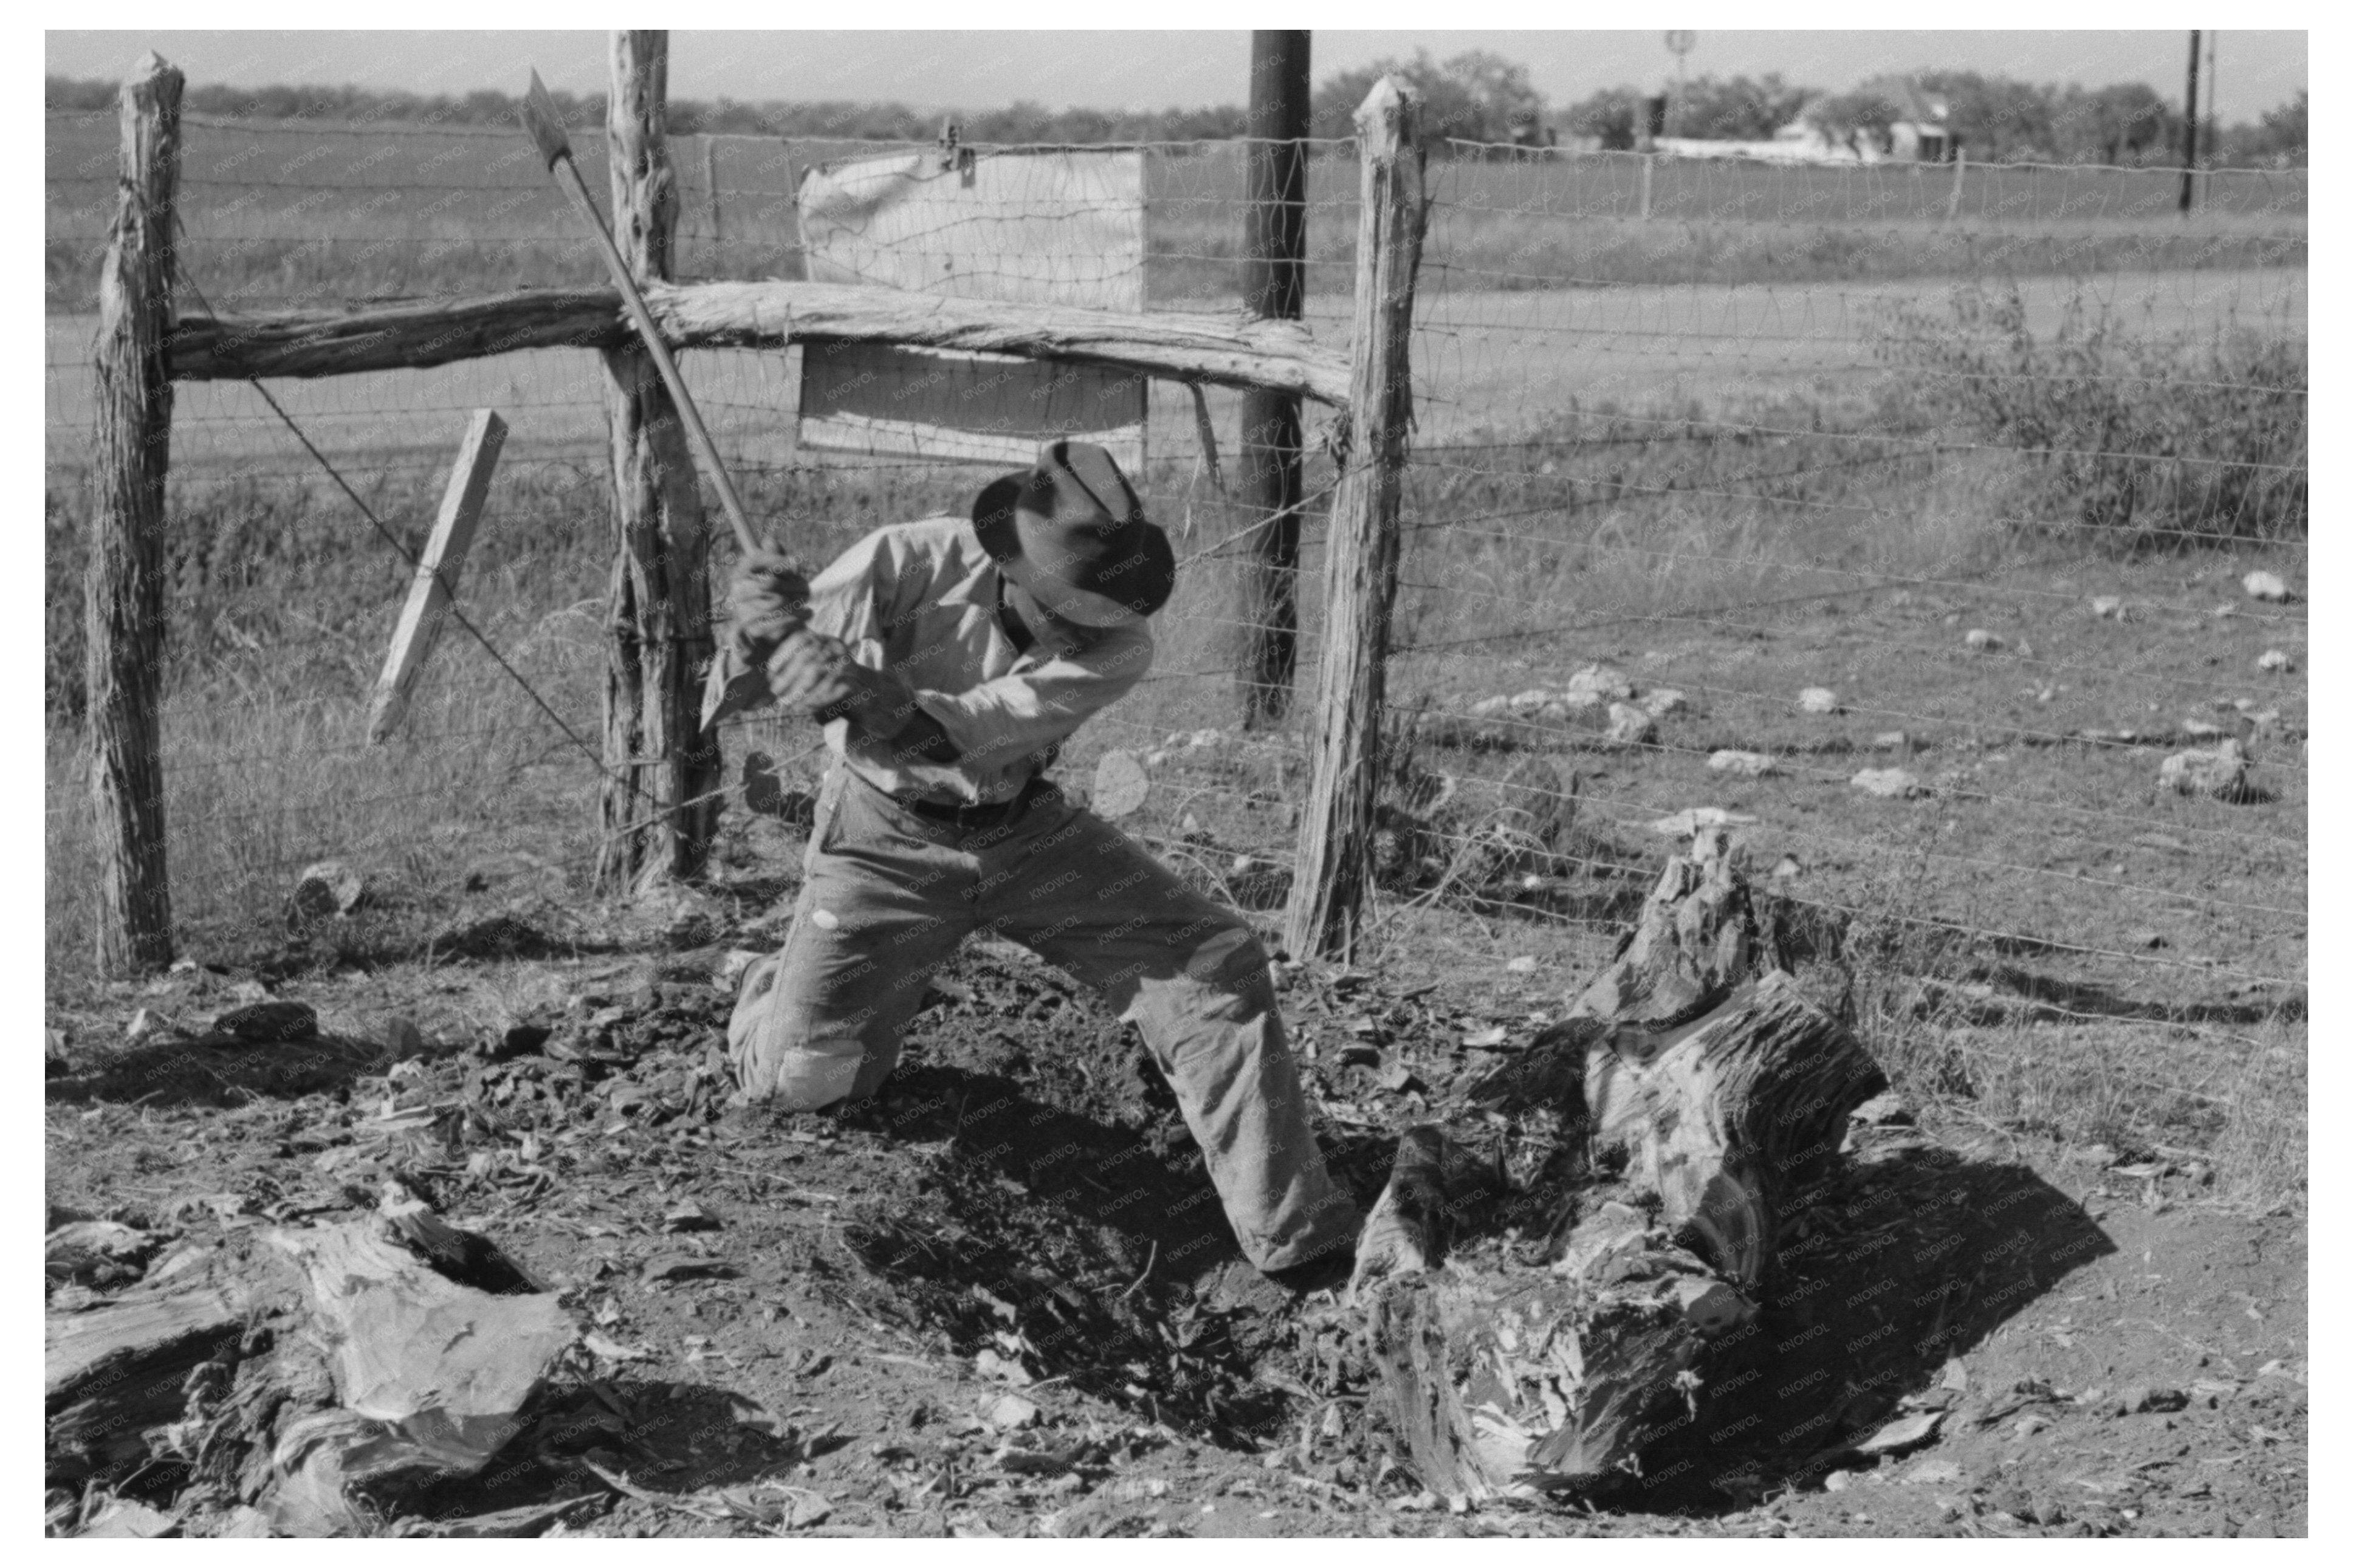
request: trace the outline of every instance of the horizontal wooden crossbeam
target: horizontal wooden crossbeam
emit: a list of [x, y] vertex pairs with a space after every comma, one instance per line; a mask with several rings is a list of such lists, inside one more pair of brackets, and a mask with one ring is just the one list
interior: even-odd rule
[[[1110, 367], [1184, 382], [1294, 393], [1336, 407], [1346, 405], [1350, 366], [1345, 354], [1316, 343], [1299, 322], [1174, 313], [1130, 313], [923, 295], [888, 288], [774, 280], [647, 286], [649, 310], [672, 349], [727, 347], [779, 348], [793, 342], [852, 342], [992, 353]], [[299, 310], [218, 316], [178, 313], [167, 346], [174, 380], [307, 377], [415, 368], [529, 349], [615, 347], [630, 332], [617, 292], [611, 289], [531, 289], [470, 299], [404, 302], [340, 310]]]

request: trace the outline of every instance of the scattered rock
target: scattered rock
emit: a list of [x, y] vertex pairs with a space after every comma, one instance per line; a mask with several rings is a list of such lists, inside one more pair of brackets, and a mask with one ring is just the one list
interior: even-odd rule
[[1711, 771], [1726, 772], [1751, 777], [1763, 777], [1778, 772], [1778, 763], [1773, 756], [1761, 752], [1727, 749], [1715, 752], [1710, 755], [1707, 764]]
[[1985, 628], [1973, 628], [1967, 633], [1964, 639], [1966, 646], [1972, 651], [1983, 653], [2000, 651], [2005, 646], [2003, 639]]
[[1108, 751], [1099, 761], [1092, 779], [1093, 813], [1108, 819], [1130, 816], [1145, 804], [1150, 794], [1150, 780], [1144, 765], [1131, 751]]
[[1679, 689], [1662, 688], [1652, 690], [1641, 699], [1641, 706], [1655, 719], [1662, 719], [1687, 712], [1691, 707], [1686, 695]]
[[1000, 1396], [991, 1404], [986, 1418], [990, 1426], [1000, 1431], [1018, 1430], [1036, 1425], [1041, 1416], [1040, 1407], [1032, 1401], [1018, 1394], [1008, 1394]]
[[316, 1013], [308, 1004], [290, 1001], [264, 1001], [234, 1009], [215, 1018], [212, 1031], [250, 1043], [280, 1043], [316, 1038], [319, 1031]]
[[1630, 745], [1650, 743], [1656, 739], [1657, 721], [1643, 709], [1624, 701], [1613, 701], [1609, 707], [1608, 739], [1616, 743]]
[[364, 898], [365, 885], [361, 875], [339, 860], [325, 860], [307, 866], [297, 879], [289, 903], [295, 916], [314, 921], [351, 913]]
[[414, 1021], [404, 1015], [394, 1015], [385, 1019], [380, 1029], [381, 1041], [389, 1054], [396, 1059], [417, 1057], [425, 1053], [426, 1046], [421, 1032]]
[[1574, 706], [1581, 698], [1598, 701], [1630, 701], [1635, 697], [1635, 686], [1624, 672], [1602, 662], [1583, 668], [1571, 676], [1563, 696]]
[[1841, 1492], [1856, 1485], [1856, 1479], [1853, 1472], [1846, 1470], [1834, 1470], [1826, 1475], [1823, 1481], [1823, 1489], [1828, 1492]]
[[1915, 774], [1900, 768], [1862, 770], [1850, 780], [1852, 787], [1883, 798], [1913, 798], [1928, 793]]
[[2091, 607], [2095, 618], [2121, 620], [2126, 620], [2125, 604], [2121, 598], [2114, 595], [2095, 596], [2091, 602]]
[[2294, 597], [2282, 578], [2267, 571], [2257, 570], [2248, 573], [2242, 580], [2242, 585], [2247, 596], [2269, 603], [2288, 603]]
[[2211, 750], [2189, 750], [2167, 757], [2160, 767], [2160, 787], [2180, 795], [2202, 795], [2226, 801], [2236, 801], [2249, 795], [2248, 775], [2250, 764], [2238, 740], [2231, 737]]
[[1778, 861], [1769, 873], [1770, 878], [1780, 879], [1792, 879], [1802, 875], [1803, 867], [1795, 858], [1785, 855]]
[[663, 1229], [673, 1234], [690, 1232], [716, 1230], [722, 1227], [720, 1220], [700, 1203], [689, 1200], [670, 1211], [664, 1218]]
[[1504, 966], [1507, 973], [1535, 973], [1538, 966], [1537, 960], [1532, 955], [1520, 955], [1510, 959]]
[[2259, 669], [2270, 673], [2291, 673], [2295, 668], [2295, 659], [2284, 651], [2275, 648], [2267, 650], [2258, 658], [2257, 663]]
[[1838, 694], [1829, 688], [1810, 687], [1800, 691], [1798, 700], [1800, 710], [1809, 714], [1825, 715], [1837, 714], [1841, 710]]

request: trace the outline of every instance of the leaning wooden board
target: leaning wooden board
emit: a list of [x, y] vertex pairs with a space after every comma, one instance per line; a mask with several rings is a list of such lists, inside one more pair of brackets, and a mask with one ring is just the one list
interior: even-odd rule
[[417, 562], [411, 590], [399, 620], [374, 697], [368, 731], [370, 743], [381, 744], [403, 724], [418, 676], [437, 643], [441, 627], [453, 610], [459, 580], [482, 511], [508, 426], [492, 409], [475, 410], [458, 453], [433, 531]]

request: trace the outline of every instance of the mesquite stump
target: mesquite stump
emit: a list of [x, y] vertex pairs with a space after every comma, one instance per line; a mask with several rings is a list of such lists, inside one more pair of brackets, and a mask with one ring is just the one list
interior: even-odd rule
[[1388, 1423], [1424, 1486], [1451, 1500], [1589, 1489], [1641, 1475], [1645, 1453], [1703, 1422], [1715, 1360], [1756, 1320], [1774, 1284], [1773, 1238], [1792, 1207], [1837, 1160], [1851, 1110], [1886, 1087], [1880, 1069], [1852, 1035], [1776, 968], [1756, 973], [1768, 952], [1725, 835], [1711, 831], [1669, 866], [1618, 959], [1517, 1062], [1472, 1091], [1474, 1099], [1523, 1110], [1551, 1110], [1583, 1150], [1537, 1263], [1446, 1258], [1450, 1192], [1461, 1189], [1441, 1130], [1424, 1126], [1407, 1134], [1391, 1183], [1368, 1218], [1355, 1286]]
[[248, 1233], [166, 1254], [138, 1284], [110, 1297], [86, 1291], [52, 1300], [46, 1325], [47, 1467], [50, 1484], [168, 1497], [178, 1508], [238, 1511], [241, 1533], [310, 1536], [379, 1534], [407, 1496], [441, 1479], [477, 1474], [522, 1430], [522, 1413], [578, 1331], [556, 1297], [486, 1238], [454, 1228], [396, 1189], [374, 1216], [341, 1225]]

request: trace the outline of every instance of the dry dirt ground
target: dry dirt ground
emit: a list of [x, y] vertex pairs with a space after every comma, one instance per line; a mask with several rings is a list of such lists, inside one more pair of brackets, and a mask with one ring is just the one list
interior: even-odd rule
[[[901, 1071], [876, 1101], [847, 1113], [746, 1119], [723, 1108], [724, 953], [774, 941], [791, 885], [765, 868], [609, 919], [512, 898], [492, 877], [428, 963], [332, 969], [298, 950], [224, 973], [194, 965], [156, 982], [53, 1002], [69, 1068], [48, 1081], [48, 1213], [120, 1219], [194, 1243], [341, 1215], [391, 1176], [558, 1284], [588, 1338], [551, 1393], [534, 1449], [442, 1501], [461, 1511], [579, 1494], [594, 1499], [566, 1530], [604, 1535], [2303, 1534], [2307, 1509], [2306, 1230], [2300, 1214], [2224, 1208], [2201, 1185], [2202, 1167], [2141, 1150], [2073, 1151], [1924, 1107], [1923, 1125], [1859, 1132], [1860, 1164], [1839, 1203], [1783, 1248], [1795, 1260], [1724, 1415], [1637, 1485], [1588, 1509], [1493, 1505], [1461, 1513], [1435, 1502], [1392, 1459], [1369, 1412], [1356, 1317], [1330, 1298], [1285, 1304], [1236, 1288], [1232, 1244], [1169, 1098], [1125, 1027], [1018, 949], [976, 943], [938, 979]], [[1397, 1128], [1447, 1114], [1538, 1199], [1493, 1205], [1474, 1228], [1494, 1248], [1539, 1205], [1550, 1150], [1542, 1126], [1480, 1122], [1457, 1091], [1515, 1044], [1558, 994], [1559, 975], [1286, 968], [1283, 994], [1324, 1118], [1319, 1131], [1360, 1198], [1380, 1183]], [[311, 1003], [324, 1027], [308, 1043], [121, 1042], [134, 1007], [197, 1029], [257, 993]], [[1938, 1439], [1898, 1458], [1849, 1451], [1894, 1415], [1945, 1411]], [[796, 1499], [783, 1523], [713, 1520], [723, 1496]], [[421, 1049], [375, 1045], [396, 1014], [422, 1026]], [[131, 1485], [170, 1499], [174, 1476], [151, 1470]], [[182, 1503], [192, 1534], [218, 1515]]]
[[[2306, 1226], [2300, 1178], [2253, 1194], [2216, 1180], [2234, 1069], [2303, 1052], [2306, 680], [2257, 668], [2266, 647], [2306, 656], [2296, 611], [2248, 606], [2230, 563], [2077, 568], [2020, 584], [1921, 586], [1831, 609], [1633, 627], [1582, 650], [1694, 698], [1649, 746], [1604, 750], [1573, 731], [1539, 742], [1583, 781], [1579, 855], [1552, 910], [1390, 889], [1374, 967], [1284, 966], [1283, 1003], [1337, 1169], [1369, 1201], [1404, 1125], [1441, 1117], [1498, 1172], [1467, 1242], [1499, 1257], [1535, 1244], [1560, 1197], [1550, 1128], [1482, 1116], [1461, 1090], [1533, 1037], [1609, 957], [1665, 850], [1647, 819], [1702, 803], [1752, 815], [1751, 864], [1776, 894], [1979, 929], [1933, 954], [1960, 1001], [1858, 1016], [1863, 1044], [1888, 1058], [1906, 1028], [1918, 1124], [1861, 1128], [1845, 1186], [1781, 1242], [1788, 1266], [1756, 1337], [1718, 1368], [1715, 1413], [1620, 1492], [1578, 1507], [1446, 1509], [1398, 1466], [1368, 1395], [1359, 1318], [1335, 1299], [1271, 1303], [1222, 1271], [1235, 1249], [1171, 1100], [1125, 1026], [1018, 950], [973, 943], [940, 977], [884, 1096], [848, 1113], [743, 1120], [724, 1108], [728, 956], [780, 942], [797, 883], [794, 777], [729, 823], [710, 888], [607, 910], [522, 842], [434, 887], [375, 866], [372, 900], [346, 919], [201, 932], [192, 962], [155, 982], [97, 986], [52, 963], [47, 1021], [64, 1047], [46, 1094], [47, 1212], [119, 1219], [191, 1244], [343, 1215], [397, 1178], [557, 1282], [588, 1339], [549, 1391], [543, 1442], [447, 1506], [473, 1511], [577, 1492], [582, 1532], [940, 1534], [2303, 1534], [2308, 1501]], [[1164, 746], [1151, 803], [1130, 823], [1182, 865], [1282, 842], [1287, 785], [1234, 746]], [[2273, 713], [2253, 733], [2261, 797], [2230, 804], [2159, 793], [2156, 767], [2193, 719], [2236, 724], [2240, 699]], [[267, 994], [316, 1008], [322, 1039], [258, 1047], [201, 1043], [214, 1016]], [[1534, 656], [1439, 691], [1449, 702], [1567, 676]], [[1853, 1449], [1892, 1419], [1937, 1411], [1935, 1439], [1881, 1459]], [[1902, 761], [1932, 792], [1915, 801], [1861, 797], [1851, 772]], [[1779, 774], [1735, 781], [1704, 766], [1724, 745], [1774, 752]], [[1998, 1079], [2047, 1070], [2048, 1115], [2016, 1115]], [[1525, 750], [1430, 752], [1430, 768], [1508, 770]], [[1814, 680], [1840, 688], [1845, 712], [1805, 714], [1793, 694]], [[1834, 965], [1799, 971], [1828, 1005], [1852, 1005]], [[1992, 656], [1962, 642], [1979, 625], [2008, 639]], [[781, 1521], [723, 1520], [730, 1492], [760, 1513]], [[168, 1501], [175, 1478], [159, 1469], [134, 1485]], [[1875, 753], [1873, 735], [1900, 726], [1906, 749]], [[1923, 1082], [1924, 1039], [1950, 1067]], [[165, 1027], [127, 1042], [142, 1008]], [[2122, 622], [2084, 604], [2121, 595]], [[182, 1504], [193, 1533], [219, 1515]]]

